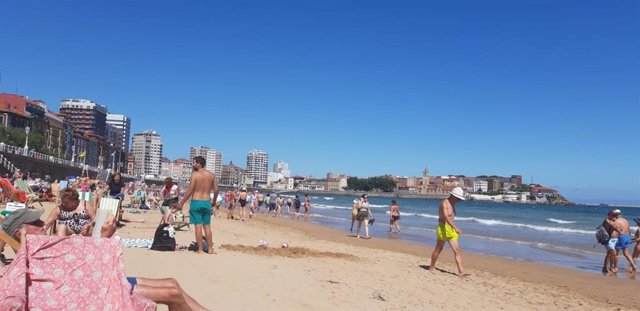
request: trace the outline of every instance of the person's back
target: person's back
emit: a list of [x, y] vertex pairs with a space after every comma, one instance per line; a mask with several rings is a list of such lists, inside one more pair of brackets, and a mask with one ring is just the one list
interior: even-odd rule
[[192, 178], [191, 182], [193, 185], [193, 189], [192, 200], [210, 200], [210, 194], [214, 189], [215, 175], [203, 168], [202, 168], [192, 174]]
[[615, 224], [616, 230], [620, 232], [621, 235], [630, 235], [630, 226], [628, 222], [625, 218], [620, 217], [616, 219]]

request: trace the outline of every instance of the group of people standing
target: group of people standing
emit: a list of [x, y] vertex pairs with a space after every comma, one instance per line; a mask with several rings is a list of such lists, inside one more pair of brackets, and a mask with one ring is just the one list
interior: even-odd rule
[[249, 218], [253, 218], [256, 213], [267, 213], [274, 217], [282, 215], [286, 205], [286, 215], [289, 216], [293, 212], [295, 219], [298, 219], [301, 207], [304, 206], [304, 213], [305, 217], [310, 215], [311, 209], [311, 202], [310, 195], [306, 193], [303, 204], [298, 194], [293, 198], [286, 198], [282, 195], [274, 192], [265, 195], [256, 190], [252, 193], [248, 192], [246, 187], [241, 187], [238, 194], [238, 188], [234, 186], [231, 190], [226, 192], [224, 196], [225, 206], [227, 210], [227, 219], [236, 219], [235, 212], [235, 208], [239, 205], [239, 217], [241, 221], [245, 221], [247, 208], [249, 212]]
[[[606, 250], [602, 272], [607, 275], [615, 275], [618, 271], [618, 257], [621, 250], [625, 259], [626, 258], [631, 268], [631, 273], [635, 274], [637, 270], [636, 262], [640, 254], [640, 227], [635, 233], [634, 237], [631, 236], [631, 228], [629, 222], [623, 217], [622, 212], [618, 209], [608, 211], [607, 217], [603, 221], [602, 225], [608, 234], [608, 240], [603, 244]], [[629, 251], [629, 247], [635, 242], [636, 244], [632, 255]], [[640, 225], [640, 218], [633, 219], [639, 227]]]
[[[354, 199], [352, 203], [352, 218], [350, 231], [353, 232], [353, 228], [356, 221], [357, 221], [357, 228], [356, 237], [361, 238], [360, 234], [363, 223], [364, 225], [365, 240], [370, 238], [368, 228], [369, 225], [374, 223], [375, 219], [373, 216], [367, 194], [363, 194], [360, 199]], [[390, 213], [389, 232], [400, 234], [400, 228], [399, 224], [400, 216], [399, 205], [396, 200], [391, 200]], [[393, 230], [394, 226], [396, 230]]]

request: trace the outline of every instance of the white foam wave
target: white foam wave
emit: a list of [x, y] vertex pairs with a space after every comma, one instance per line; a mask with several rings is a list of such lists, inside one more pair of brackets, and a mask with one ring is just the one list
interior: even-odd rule
[[577, 222], [575, 221], [570, 221], [558, 219], [550, 218], [549, 218], [546, 220], [554, 223], [563, 224], [572, 224]]
[[[490, 226], [497, 226], [495, 225], [503, 226], [507, 226], [532, 229], [539, 231], [554, 232], [565, 233], [584, 234], [593, 235], [595, 231], [590, 231], [578, 229], [569, 228], [551, 227], [534, 225], [518, 223], [514, 223], [491, 219], [491, 220], [475, 218], [471, 216], [471, 220], [475, 222]], [[461, 218], [457, 220], [462, 220]]]
[[378, 208], [389, 207], [389, 205], [385, 205], [373, 204], [369, 204], [369, 206], [373, 208], [373, 207]]
[[318, 204], [314, 204], [313, 203], [312, 208], [325, 209], [335, 209], [346, 210], [350, 210], [353, 208], [349, 207], [338, 206], [332, 205]]
[[334, 200], [334, 198], [332, 197], [322, 197], [326, 200]]

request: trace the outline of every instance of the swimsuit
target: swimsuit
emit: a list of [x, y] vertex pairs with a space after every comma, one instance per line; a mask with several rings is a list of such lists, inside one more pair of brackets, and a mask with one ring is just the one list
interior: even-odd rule
[[202, 224], [209, 225], [211, 221], [211, 217], [212, 213], [210, 201], [206, 200], [191, 200], [189, 213], [190, 219], [190, 223], [197, 225], [198, 224]]
[[438, 240], [444, 241], [457, 240], [459, 235], [458, 234], [454, 229], [453, 227], [448, 224], [439, 224], [436, 230], [436, 233]]
[[610, 251], [615, 250], [617, 242], [618, 242], [618, 238], [617, 237], [615, 238], [610, 238], [608, 242], [604, 245], [607, 250]]
[[247, 202], [247, 200], [245, 199], [239, 199], [238, 201], [241, 207], [245, 207], [245, 206]]
[[621, 234], [618, 238], [618, 240], [615, 246], [615, 249], [619, 250], [623, 250], [627, 248], [628, 248], [631, 243], [631, 236], [628, 234]]
[[67, 226], [72, 232], [79, 235], [81, 231], [84, 226], [90, 223], [91, 219], [86, 209], [86, 207], [82, 212], [78, 213], [60, 210], [60, 214], [58, 218], [58, 224]]
[[391, 217], [393, 221], [396, 221], [400, 219], [400, 216], [398, 215], [394, 215], [396, 216], [392, 215]]

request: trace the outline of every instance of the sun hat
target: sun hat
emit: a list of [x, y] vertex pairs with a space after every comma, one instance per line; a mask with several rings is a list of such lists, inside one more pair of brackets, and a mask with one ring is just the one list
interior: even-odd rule
[[608, 214], [610, 216], [616, 215], [620, 215], [623, 213], [618, 209], [613, 209], [615, 210], [611, 210]]
[[464, 192], [461, 187], [456, 187], [451, 191], [450, 190], [449, 194], [459, 199], [460, 200], [466, 200], [464, 196]]

